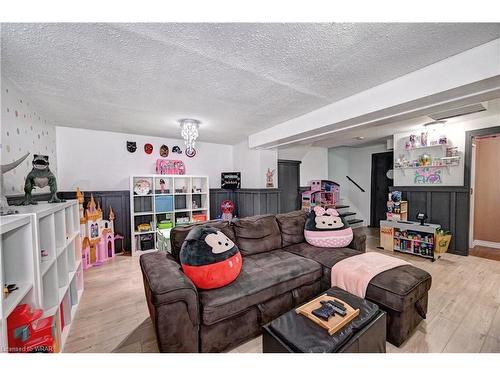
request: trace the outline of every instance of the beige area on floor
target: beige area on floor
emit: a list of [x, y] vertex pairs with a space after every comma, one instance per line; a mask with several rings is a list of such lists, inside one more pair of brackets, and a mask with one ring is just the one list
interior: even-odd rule
[[[378, 234], [376, 230], [366, 228], [368, 251], [378, 251], [404, 259], [429, 272], [434, 277], [429, 296], [429, 307], [427, 319], [419, 325], [413, 335], [399, 348], [387, 343], [387, 352], [500, 352], [500, 262], [471, 256], [465, 257], [447, 254], [435, 262], [412, 256], [377, 249], [378, 243]], [[142, 279], [137, 257], [118, 256], [113, 261], [99, 267], [85, 271], [85, 291], [64, 350], [66, 352], [158, 352], [152, 325], [148, 313], [144, 295]], [[234, 349], [233, 352], [246, 353], [250, 352], [257, 353], [262, 352], [262, 338], [258, 337]]]

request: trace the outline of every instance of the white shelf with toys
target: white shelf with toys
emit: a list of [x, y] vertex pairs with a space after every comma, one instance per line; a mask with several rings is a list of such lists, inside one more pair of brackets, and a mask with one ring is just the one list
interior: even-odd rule
[[43, 309], [42, 318], [53, 317], [54, 352], [62, 352], [71, 324], [71, 318], [75, 313], [83, 293], [83, 276], [81, 259], [79, 207], [76, 199], [65, 202], [51, 204], [44, 202], [35, 205], [16, 207], [20, 214], [0, 218], [1, 237], [0, 278], [2, 285], [14, 284], [17, 289], [8, 294], [2, 293], [1, 314], [1, 336], [0, 351], [8, 351], [9, 345], [8, 340], [7, 321], [9, 316], [19, 304], [28, 304], [34, 309]]
[[152, 251], [157, 251], [158, 247], [157, 229], [168, 229], [174, 226], [185, 225], [209, 220], [210, 199], [209, 192], [209, 181], [208, 176], [187, 175], [169, 175], [148, 174], [130, 176], [131, 233], [133, 233], [132, 244], [132, 255], [138, 255]]

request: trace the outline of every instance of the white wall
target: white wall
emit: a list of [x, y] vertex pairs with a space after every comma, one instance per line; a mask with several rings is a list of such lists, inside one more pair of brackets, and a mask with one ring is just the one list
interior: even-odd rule
[[[465, 140], [466, 132], [471, 130], [491, 127], [500, 126], [500, 99], [489, 102], [487, 111], [465, 116], [449, 120], [442, 128], [431, 128], [428, 132], [428, 141], [442, 134], [446, 135], [449, 143], [453, 146], [458, 148], [461, 158], [459, 166], [450, 167], [449, 173], [445, 168], [441, 173], [442, 183], [438, 184], [440, 186], [463, 186], [464, 182], [464, 174]], [[394, 134], [394, 160], [403, 155], [409, 160], [418, 158], [424, 151], [428, 153], [432, 156], [443, 156], [443, 151], [436, 149], [415, 150], [410, 152], [405, 152], [405, 143], [409, 138], [410, 134], [420, 135], [421, 131]], [[410, 186], [414, 185], [415, 169], [407, 169], [404, 174], [401, 170], [394, 170], [394, 186]], [[418, 186], [437, 186], [432, 184], [418, 184]]]
[[277, 169], [277, 163], [278, 153], [274, 150], [253, 150], [248, 147], [248, 141], [243, 141], [233, 146], [233, 163], [234, 171], [241, 172], [241, 188], [266, 188], [266, 173], [268, 169], [275, 170], [274, 177], [274, 187], [278, 188]]
[[[31, 152], [27, 159], [16, 168], [3, 175], [5, 195], [11, 195], [24, 194], [24, 186], [25, 178], [32, 168], [33, 154], [49, 155], [50, 170], [57, 176], [56, 137], [56, 131], [52, 123], [32, 101], [30, 97], [21, 92], [10, 80], [2, 76], [1, 81], [1, 133], [0, 137], [1, 159], [1, 164], [11, 163], [28, 152]], [[36, 188], [34, 194], [50, 191], [48, 186], [42, 189]]]
[[300, 186], [309, 186], [310, 181], [316, 179], [328, 179], [328, 149], [323, 147], [315, 147], [313, 146], [306, 145], [302, 146], [299, 146], [281, 149], [278, 150], [278, 158], [288, 160], [297, 160], [301, 161], [300, 168]]
[[[159, 151], [161, 145], [166, 144], [171, 152], [173, 145], [179, 145], [184, 152], [184, 140], [145, 136], [63, 127], [57, 127], [58, 174], [60, 190], [74, 190], [78, 187], [83, 190], [129, 190], [129, 176], [133, 174], [154, 174], [156, 160], [160, 158]], [[193, 158], [188, 158], [183, 154], [169, 154], [168, 159], [178, 159], [184, 161], [187, 174], [209, 175], [210, 187], [215, 188], [220, 187], [220, 172], [233, 171], [233, 147], [229, 145], [196, 142], [197, 155]], [[137, 151], [133, 153], [128, 152], [126, 148], [126, 141], [137, 141]], [[149, 155], [144, 152], [144, 143], [151, 143], [154, 148], [153, 153]]]
[[[356, 217], [360, 219], [364, 220], [364, 225], [368, 225], [370, 220], [371, 188], [371, 170], [372, 154], [388, 151], [386, 144], [355, 148], [351, 147], [344, 147], [330, 148], [328, 151], [328, 174], [330, 179], [340, 184], [341, 197], [344, 203], [351, 206], [351, 210], [357, 213]], [[354, 184], [347, 180], [347, 175], [359, 184], [366, 192], [361, 192]]]

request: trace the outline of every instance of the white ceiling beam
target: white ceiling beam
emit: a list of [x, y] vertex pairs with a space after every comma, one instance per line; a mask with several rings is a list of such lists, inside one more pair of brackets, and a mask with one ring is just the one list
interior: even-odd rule
[[432, 110], [470, 102], [492, 99], [500, 95], [500, 38], [499, 38], [385, 83], [333, 103], [316, 110], [251, 135], [248, 139], [250, 148], [269, 148], [287, 144], [292, 144], [306, 139], [313, 141], [330, 134], [359, 126], [420, 116]]

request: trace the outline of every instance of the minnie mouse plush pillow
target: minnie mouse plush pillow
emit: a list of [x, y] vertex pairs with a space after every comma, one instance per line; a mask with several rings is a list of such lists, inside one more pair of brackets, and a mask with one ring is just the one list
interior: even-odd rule
[[339, 248], [348, 246], [351, 242], [353, 238], [353, 234], [352, 229], [344, 218], [340, 217], [337, 211], [331, 208], [325, 210], [323, 207], [316, 206], [308, 215], [305, 225], [304, 235], [307, 242], [313, 246], [322, 247], [328, 247]]

